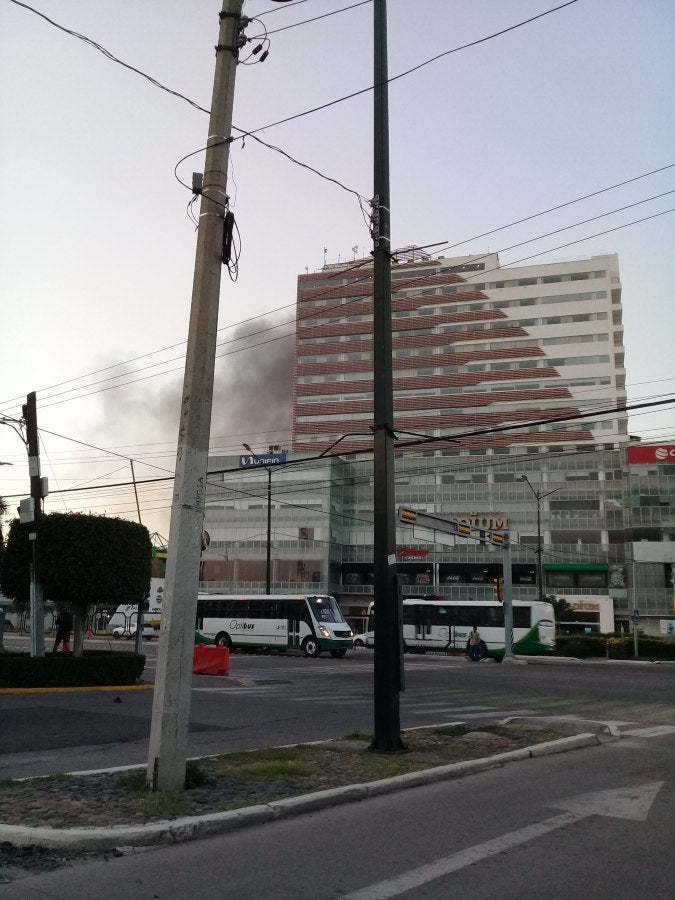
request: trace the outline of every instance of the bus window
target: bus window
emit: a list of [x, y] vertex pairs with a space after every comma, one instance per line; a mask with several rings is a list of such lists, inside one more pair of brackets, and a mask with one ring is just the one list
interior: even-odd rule
[[513, 626], [519, 628], [531, 628], [531, 607], [513, 607]]
[[332, 597], [326, 597], [314, 596], [307, 599], [314, 616], [319, 623], [322, 622], [344, 621], [342, 614], [337, 605]]

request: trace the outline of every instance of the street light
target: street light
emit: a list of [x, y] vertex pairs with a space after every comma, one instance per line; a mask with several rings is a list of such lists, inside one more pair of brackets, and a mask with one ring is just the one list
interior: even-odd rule
[[[271, 492], [272, 472], [270, 466], [263, 466], [266, 468], [268, 477], [267, 494], [267, 531], [266, 554], [266, 594], [271, 594]], [[262, 465], [260, 458], [251, 448], [247, 443], [243, 443], [243, 447]]]
[[531, 483], [526, 475], [521, 475], [520, 480], [526, 482], [536, 499], [537, 503], [537, 574], [538, 596], [539, 601], [543, 603], [544, 595], [544, 580], [543, 551], [541, 531], [541, 500], [560, 489], [556, 488], [547, 492], [543, 492], [537, 491]]

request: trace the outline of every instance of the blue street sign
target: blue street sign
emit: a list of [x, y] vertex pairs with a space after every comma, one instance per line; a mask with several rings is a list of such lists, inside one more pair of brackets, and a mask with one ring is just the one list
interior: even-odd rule
[[635, 624], [639, 624], [640, 617], [639, 610], [635, 609], [634, 608], [633, 615], [633, 623]]
[[286, 462], [287, 453], [269, 453], [265, 454], [252, 454], [240, 455], [239, 460], [239, 468], [267, 467], [284, 465]]

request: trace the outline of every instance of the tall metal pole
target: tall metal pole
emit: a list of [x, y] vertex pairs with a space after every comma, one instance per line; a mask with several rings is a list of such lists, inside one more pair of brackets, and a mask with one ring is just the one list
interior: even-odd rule
[[374, 736], [371, 749], [382, 752], [402, 750], [399, 696], [403, 677], [400, 644], [401, 621], [396, 578], [395, 539], [396, 535], [392, 350], [391, 270], [389, 168], [386, 0], [374, 0], [374, 138], [373, 267], [374, 500], [374, 605], [375, 627], [374, 667]]
[[198, 590], [212, 402], [228, 164], [242, 0], [223, 0], [207, 143], [181, 409], [160, 638], [157, 661], [147, 773], [147, 781], [155, 789], [183, 791], [185, 783], [195, 620]]
[[506, 539], [503, 546], [503, 599], [505, 642], [504, 659], [509, 660], [513, 660], [513, 602], [512, 579], [511, 544], [510, 534], [505, 534]]
[[537, 575], [538, 597], [539, 601], [543, 603], [544, 597], [544, 576], [543, 553], [543, 548], [541, 528], [541, 501], [545, 498], [558, 491], [558, 488], [543, 493], [535, 489], [526, 475], [521, 475], [520, 480], [525, 482], [536, 499], [537, 507]]
[[272, 472], [270, 467], [267, 467], [268, 482], [267, 489], [267, 534], [266, 557], [266, 594], [271, 594], [271, 502]]
[[[142, 651], [145, 597], [138, 600], [137, 608], [136, 631], [134, 647], [136, 654], [140, 655]], [[134, 463], [133, 459], [129, 459], [130, 464], [133, 486], [137, 510], [138, 520], [139, 524], [143, 524], [142, 523], [138, 494], [135, 476]]]
[[538, 592], [538, 600], [543, 603], [544, 592], [543, 565], [543, 553], [541, 529], [541, 497], [539, 493], [535, 492], [537, 504], [537, 540], [538, 568], [537, 572]]
[[268, 475], [267, 496], [267, 530], [266, 553], [266, 594], [271, 594], [271, 498], [272, 472], [270, 466], [265, 466], [260, 456], [253, 451], [248, 443], [243, 443], [244, 448], [257, 460], [260, 465], [265, 467]]

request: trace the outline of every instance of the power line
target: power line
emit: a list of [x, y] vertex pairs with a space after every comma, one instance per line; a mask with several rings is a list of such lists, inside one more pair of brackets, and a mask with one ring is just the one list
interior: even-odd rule
[[[360, 1], [333, 11], [288, 25], [273, 30], [267, 31], [266, 35], [269, 36], [276, 34], [330, 17], [356, 8], [365, 5], [370, 4], [373, 0], [360, 0]], [[276, 10], [271, 10], [259, 14], [256, 18], [260, 18], [263, 16], [275, 11]], [[251, 36], [251, 40], [258, 39], [261, 35]], [[286, 8], [292, 7], [297, 4], [288, 4]]]
[[[443, 52], [405, 71], [386, 80], [383, 84], [389, 84], [402, 78], [444, 57], [478, 45], [501, 36], [531, 23], [539, 19], [561, 10], [579, 1], [577, 0], [569, 0], [560, 6], [550, 9], [510, 26], [475, 40]], [[367, 93], [373, 92], [376, 86], [372, 85], [345, 95], [323, 104], [246, 132], [247, 136], [305, 117]]]
[[82, 41], [99, 52], [111, 61], [131, 71], [145, 79], [157, 88], [186, 102], [195, 109], [208, 114], [210, 111], [179, 92], [169, 88], [141, 70], [117, 57], [97, 42], [85, 35], [61, 25], [41, 12], [20, 0], [9, 0], [13, 3], [35, 14], [59, 30]]
[[[608, 229], [592, 235], [588, 235], [570, 242], [533, 254], [527, 256], [514, 261], [508, 264], [512, 266], [518, 263], [526, 261], [579, 243], [632, 226], [673, 212], [675, 209], [671, 208], [649, 216]], [[43, 403], [41, 408], [47, 408], [65, 402], [69, 402], [99, 393], [136, 383], [160, 375], [170, 374], [173, 372], [181, 371], [180, 366], [154, 375], [143, 378], [132, 378], [130, 380], [95, 391], [89, 391], [88, 393], [80, 394], [76, 397], [72, 397], [52, 403]], [[295, 331], [289, 334], [284, 335], [262, 342], [251, 344], [231, 350], [225, 353], [217, 354], [218, 358], [231, 355], [246, 350], [251, 350], [278, 340], [284, 340], [295, 336]], [[362, 302], [363, 298], [357, 297], [347, 301], [346, 303], [339, 303], [332, 307], [325, 307], [319, 308], [310, 315], [324, 316], [333, 311], [344, 311], [344, 308], [351, 303]], [[556, 231], [530, 239], [530, 240], [521, 242], [505, 249], [512, 249], [517, 246], [522, 246], [525, 244], [535, 242], [543, 238], [562, 231], [575, 227], [575, 225], [570, 225]], [[409, 293], [405, 299], [409, 299], [423, 296], [430, 291], [436, 291], [436, 285], [428, 289], [424, 288], [413, 293]], [[281, 327], [293, 326], [295, 324], [293, 320], [276, 324], [256, 333], [261, 333]], [[248, 339], [251, 335], [247, 335], [236, 338], [224, 343], [226, 344]], [[482, 274], [488, 274], [493, 271], [503, 271], [509, 267], [504, 267], [500, 266], [486, 271]], [[153, 364], [147, 368], [154, 368], [159, 365], [165, 365], [176, 360], [169, 360], [161, 363]], [[88, 385], [81, 388], [76, 388], [62, 393], [71, 393], [76, 390], [85, 390]], [[109, 379], [104, 379], [104, 381], [109, 380], [114, 380], [125, 376], [122, 375], [118, 376], [113, 376]], [[609, 212], [595, 218], [600, 218], [613, 213]], [[628, 207], [622, 207], [612, 212], [621, 211]], [[359, 279], [355, 282], [350, 284], [359, 283], [365, 279]], [[483, 258], [487, 258], [494, 254], [485, 254]], [[578, 224], [583, 224], [588, 220], [584, 220]], [[129, 373], [134, 376], [137, 373]], [[501, 251], [495, 251], [496, 254]], [[482, 257], [476, 257], [477, 260]], [[646, 201], [638, 201], [641, 202], [648, 202]], [[118, 364], [123, 366], [123, 363]], [[49, 396], [47, 400], [51, 399]], [[332, 287], [330, 290], [334, 290]]]
[[[399, 442], [396, 446], [396, 450], [400, 451], [412, 446], [423, 446], [433, 442], [449, 441], [454, 442], [459, 439], [477, 436], [483, 436], [496, 433], [555, 423], [574, 422], [584, 419], [628, 412], [633, 410], [659, 407], [675, 404], [675, 397], [641, 403], [628, 403], [605, 408], [600, 408], [595, 411], [569, 416], [542, 418], [522, 423], [513, 423], [460, 433], [425, 437], [416, 441]], [[288, 460], [286, 466], [297, 465], [308, 462], [316, 462], [336, 457], [350, 457], [370, 452], [361, 448], [359, 449], [330, 455], [306, 457], [295, 460]], [[136, 480], [136, 484], [155, 484], [173, 479], [173, 474], [162, 478]], [[222, 474], [241, 471], [238, 469], [225, 469], [221, 470], [210, 470], [206, 475]], [[130, 486], [132, 481], [103, 486], [107, 488]], [[61, 493], [72, 493], [84, 489], [64, 489]]]
[[[628, 184], [651, 176], [675, 167], [674, 163], [647, 172], [603, 188], [586, 195], [529, 215], [523, 218], [493, 229], [478, 236], [448, 245], [442, 249], [451, 249], [476, 239], [502, 231], [526, 221], [539, 217]], [[178, 347], [185, 346], [185, 340], [131, 358], [122, 362], [87, 373], [38, 389], [39, 394], [113, 369], [139, 361], [148, 357], [169, 351]], [[296, 307], [297, 303], [293, 302], [256, 315], [218, 329], [219, 332], [242, 326], [262, 318], [266, 318], [282, 311]], [[319, 308], [308, 314], [305, 318], [324, 315], [328, 312], [342, 310], [347, 304], [340, 303], [330, 307]], [[281, 322], [253, 334], [259, 334], [267, 330], [295, 324], [295, 319]], [[371, 274], [361, 278], [355, 279], [341, 286], [346, 288], [357, 284], [366, 282], [371, 279]], [[305, 300], [319, 299], [326, 294], [335, 291], [334, 286], [321, 291]], [[24, 399], [22, 395], [3, 401], [0, 405], [4, 406]], [[182, 357], [176, 357], [161, 363], [157, 363], [150, 367], [171, 363]], [[246, 339], [253, 335], [246, 335], [232, 339], [232, 342]], [[410, 296], [422, 296], [425, 291], [419, 291]], [[359, 302], [361, 298], [355, 298], [347, 303]], [[530, 239], [536, 242], [542, 236]], [[124, 377], [123, 374], [109, 379]], [[485, 254], [483, 258], [488, 258], [491, 254]], [[494, 253], [504, 252], [497, 249]], [[344, 269], [339, 273], [344, 275]]]
[[[667, 210], [644, 217], [640, 219], [565, 243], [513, 261], [510, 265], [514, 265], [601, 236], [675, 212], [675, 207]], [[45, 408], [107, 391], [152, 378], [158, 375], [152, 375], [145, 378], [135, 379], [95, 391], [51, 403], [42, 403], [40, 408]], [[295, 333], [292, 333], [231, 350], [225, 353], [217, 354], [217, 358], [233, 355], [236, 353], [255, 349], [261, 346], [266, 346], [278, 340], [284, 340], [295, 337]], [[435, 286], [415, 293], [408, 294], [406, 299], [422, 296], [432, 290], [436, 290]], [[505, 267], [499, 266], [492, 270], [486, 270], [485, 275], [492, 271], [504, 271]], [[181, 371], [180, 367], [159, 374], [165, 375], [177, 371]], [[534, 242], [541, 238], [534, 238], [529, 241], [523, 242], [517, 246]], [[331, 309], [322, 308], [321, 312], [324, 316]], [[341, 304], [334, 309], [342, 309], [347, 304]]]
[[[209, 115], [211, 111], [178, 91], [171, 89], [151, 76], [134, 66], [120, 59], [92, 38], [61, 25], [41, 12], [20, 0], [9, 0], [15, 4], [37, 15], [54, 27], [63, 32], [82, 41], [105, 56], [107, 59], [140, 76], [159, 89], [186, 102], [195, 109]], [[240, 133], [241, 138], [251, 137], [262, 145], [282, 155], [295, 164], [312, 172], [322, 178], [357, 196], [360, 204], [362, 199], [360, 194], [344, 185], [336, 179], [326, 175], [315, 168], [294, 158], [290, 154], [278, 147], [270, 144], [250, 132], [232, 125], [233, 130]], [[203, 152], [206, 148], [202, 148], [185, 156], [176, 164], [176, 168], [182, 162], [197, 153]], [[189, 186], [180, 180], [174, 170], [177, 179], [181, 185], [191, 190]], [[235, 140], [231, 137], [223, 138], [224, 143]], [[256, 133], [260, 131], [265, 129], [256, 129]]]
[[[169, 88], [143, 71], [121, 60], [97, 42], [87, 36], [59, 24], [42, 13], [20, 0], [10, 0], [15, 4], [37, 15], [59, 30], [82, 41], [101, 53], [109, 60], [143, 77], [154, 86], [184, 101], [197, 110], [209, 114], [209, 110], [179, 92]], [[233, 130], [239, 132], [241, 138], [253, 137], [269, 149], [282, 154], [290, 161], [333, 183], [358, 197], [360, 205], [363, 199], [358, 192], [346, 187], [337, 180], [325, 175], [315, 168], [299, 161], [283, 150], [256, 137], [258, 133], [281, 124], [309, 115], [365, 93], [372, 92], [376, 86], [370, 86], [319, 106], [256, 129], [246, 130], [233, 125]], [[499, 31], [443, 52], [399, 74], [388, 79], [386, 83], [391, 83], [409, 75], [445, 56], [464, 50], [501, 36], [574, 4], [579, 0], [568, 0], [564, 4], [531, 17]], [[186, 158], [203, 151], [197, 150], [189, 154], [177, 163], [176, 167]], [[183, 186], [191, 190], [186, 184], [176, 177]], [[234, 139], [229, 137], [222, 140], [230, 142]]]

